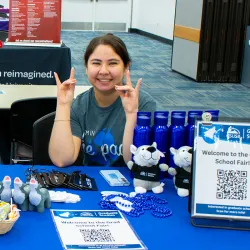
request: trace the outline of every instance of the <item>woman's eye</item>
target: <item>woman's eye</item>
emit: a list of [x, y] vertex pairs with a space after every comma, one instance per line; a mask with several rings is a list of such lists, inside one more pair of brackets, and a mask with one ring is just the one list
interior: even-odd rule
[[91, 64], [96, 65], [100, 65], [100, 63], [98, 62], [94, 62]]
[[110, 65], [117, 65], [117, 62], [110, 62]]

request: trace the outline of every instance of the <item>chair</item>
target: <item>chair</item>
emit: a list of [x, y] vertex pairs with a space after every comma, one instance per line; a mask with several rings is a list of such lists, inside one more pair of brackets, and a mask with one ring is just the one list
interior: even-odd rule
[[0, 41], [5, 42], [8, 37], [8, 31], [6, 31], [0, 30]]
[[53, 127], [55, 116], [55, 112], [52, 112], [42, 117], [33, 123], [33, 164], [36, 165], [53, 165], [52, 161], [50, 159], [48, 151], [48, 147], [52, 129]]
[[[55, 116], [55, 112], [46, 115], [37, 120], [33, 125], [33, 165], [53, 165], [53, 164], [49, 156], [48, 149], [50, 137], [54, 122]], [[78, 166], [82, 165], [82, 162], [81, 151], [76, 161], [73, 165]]]
[[10, 120], [11, 147], [10, 164], [26, 164], [31, 164], [33, 158], [32, 154], [33, 130], [33, 123], [40, 118], [47, 114], [52, 112], [56, 110], [56, 105], [57, 101], [56, 97], [44, 97], [40, 98], [34, 98], [19, 100], [15, 102], [11, 105], [10, 114]]

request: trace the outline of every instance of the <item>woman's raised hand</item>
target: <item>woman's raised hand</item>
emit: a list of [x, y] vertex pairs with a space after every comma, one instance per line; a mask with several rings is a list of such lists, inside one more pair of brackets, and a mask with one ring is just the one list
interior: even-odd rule
[[134, 89], [130, 78], [130, 74], [129, 70], [128, 70], [125, 75], [126, 79], [126, 85], [120, 85], [122, 86], [116, 85], [115, 88], [118, 92], [121, 98], [125, 113], [127, 114], [134, 113], [138, 112], [139, 104], [139, 91], [142, 78], [139, 79], [135, 88]]
[[74, 97], [74, 92], [76, 81], [75, 77], [74, 79], [74, 74], [75, 72], [73, 67], [72, 67], [70, 75], [70, 78], [65, 81], [62, 84], [59, 78], [57, 73], [54, 72], [54, 74], [57, 86], [57, 94], [58, 104], [70, 104], [70, 106], [72, 102]]

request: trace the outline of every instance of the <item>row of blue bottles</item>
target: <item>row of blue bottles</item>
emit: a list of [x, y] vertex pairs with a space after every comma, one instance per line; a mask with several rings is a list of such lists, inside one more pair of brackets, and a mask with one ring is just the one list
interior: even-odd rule
[[[173, 147], [177, 149], [185, 145], [193, 147], [194, 135], [194, 128], [195, 118], [200, 118], [204, 111], [198, 110], [192, 110], [188, 112], [188, 124], [185, 126], [186, 111], [171, 111], [171, 124], [168, 129], [168, 119], [169, 111], [156, 111], [154, 114], [154, 124], [151, 128], [151, 112], [138, 112], [137, 117], [137, 124], [134, 130], [134, 134], [133, 143], [136, 147], [143, 145], [151, 145], [155, 141], [159, 150], [165, 154], [165, 158], [161, 158], [160, 163], [168, 163], [172, 167], [176, 167], [173, 160], [173, 156], [170, 155], [169, 148]], [[219, 110], [206, 110], [205, 112], [211, 113], [212, 117], [212, 121], [218, 121]]]

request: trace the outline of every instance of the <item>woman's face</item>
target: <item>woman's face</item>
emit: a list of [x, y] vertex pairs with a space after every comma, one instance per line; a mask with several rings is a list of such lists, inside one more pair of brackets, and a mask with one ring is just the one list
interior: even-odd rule
[[122, 80], [124, 76], [126, 69], [122, 60], [120, 56], [113, 50], [111, 46], [107, 45], [98, 45], [94, 51], [90, 56], [88, 62], [86, 70], [88, 77], [89, 82], [93, 85], [93, 87], [102, 92], [110, 91], [111, 90], [115, 91], [115, 85], [122, 85]]

